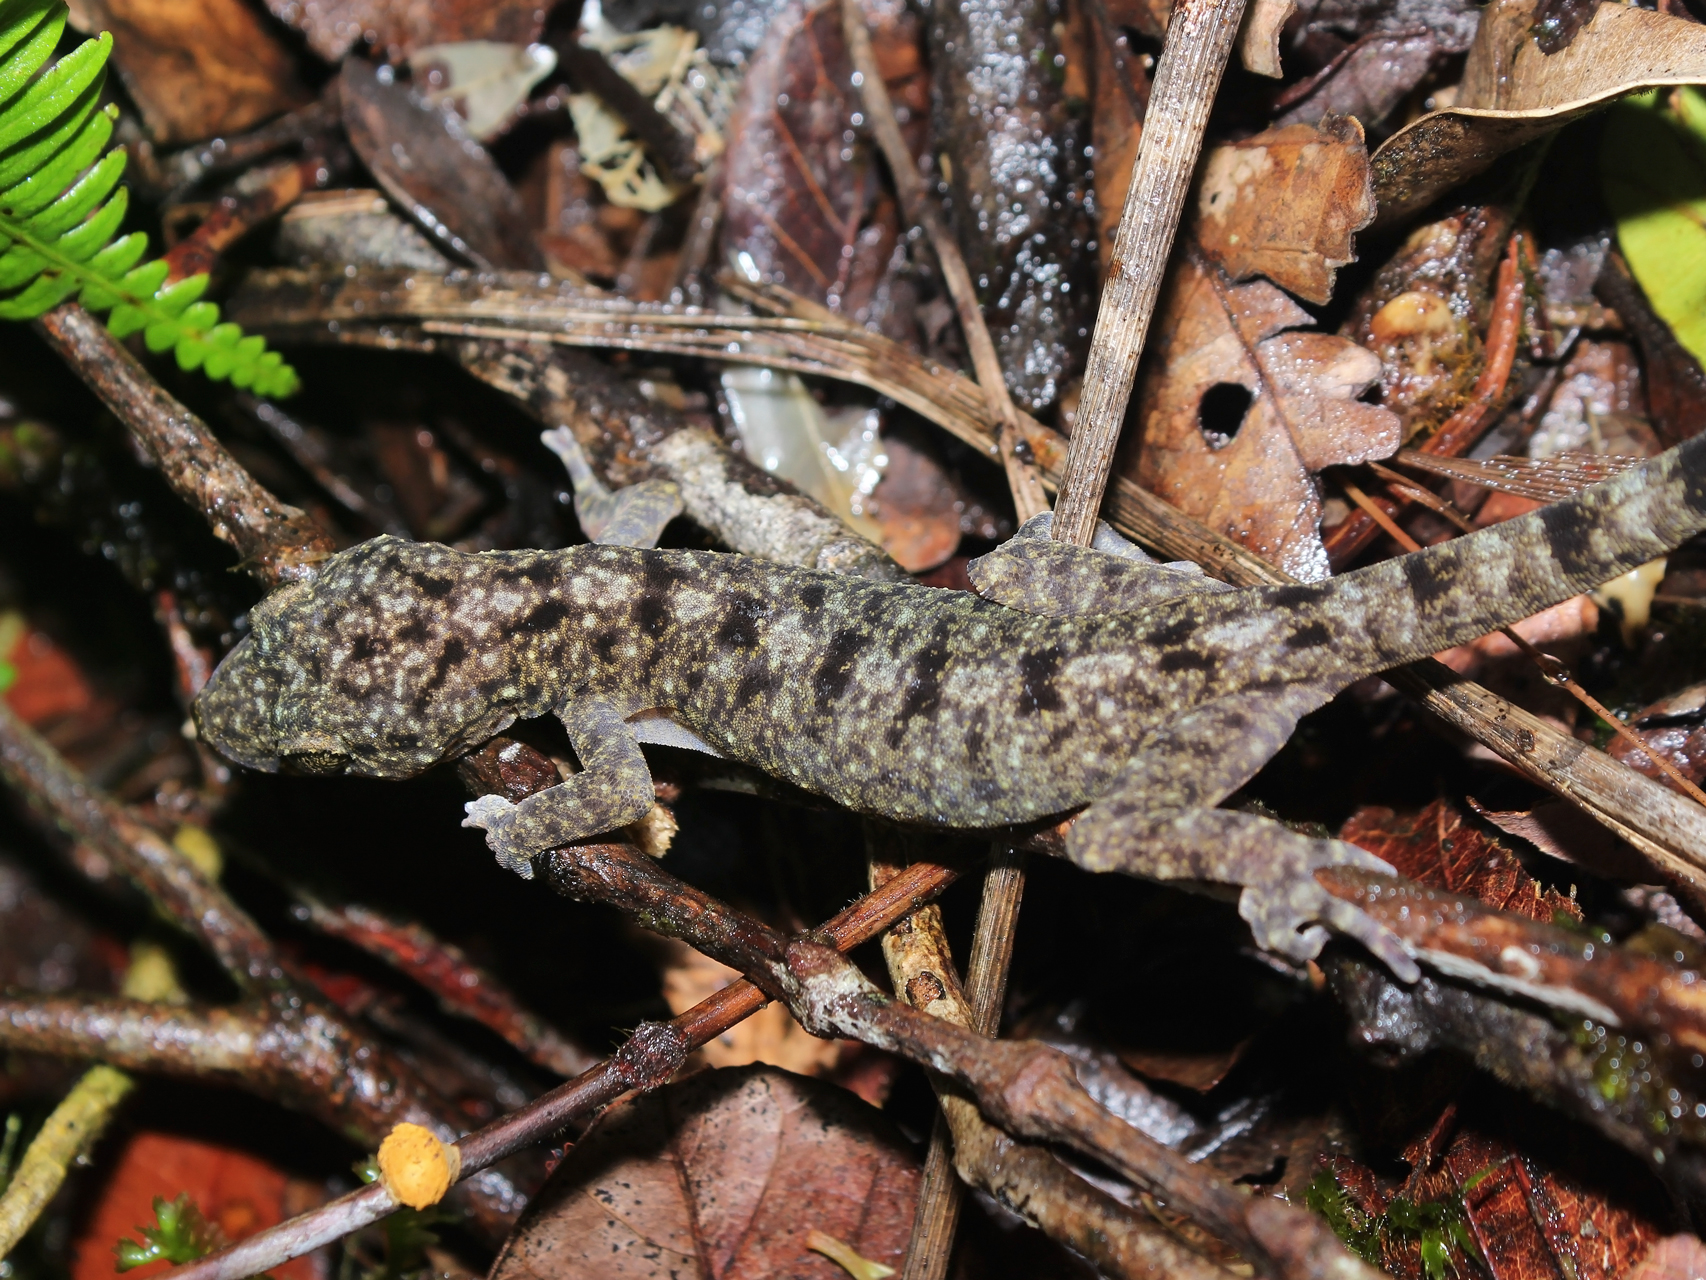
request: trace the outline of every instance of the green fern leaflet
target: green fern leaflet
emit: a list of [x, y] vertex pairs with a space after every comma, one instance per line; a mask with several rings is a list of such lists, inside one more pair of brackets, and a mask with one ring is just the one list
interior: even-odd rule
[[146, 235], [137, 231], [115, 238], [128, 208], [128, 190], [118, 186], [127, 158], [123, 149], [107, 151], [117, 109], [98, 107], [112, 36], [104, 33], [50, 64], [67, 19], [63, 0], [0, 0], [0, 319], [32, 319], [74, 295], [91, 311], [110, 311], [109, 328], [119, 338], [141, 331], [149, 351], [173, 351], [180, 366], [267, 396], [284, 397], [299, 387], [298, 374], [258, 337], [246, 337], [236, 324], [220, 323], [217, 305], [201, 299], [209, 279], [204, 273], [167, 285], [165, 261], [141, 262], [149, 246]]

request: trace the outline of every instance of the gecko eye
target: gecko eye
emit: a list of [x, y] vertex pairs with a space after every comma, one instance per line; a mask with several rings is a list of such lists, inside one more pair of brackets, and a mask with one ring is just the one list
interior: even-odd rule
[[288, 753], [281, 758], [286, 771], [295, 774], [317, 776], [343, 774], [349, 763], [350, 757], [340, 752], [321, 750]]

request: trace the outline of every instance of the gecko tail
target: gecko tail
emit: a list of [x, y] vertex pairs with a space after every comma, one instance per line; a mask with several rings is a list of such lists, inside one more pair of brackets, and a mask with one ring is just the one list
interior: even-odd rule
[[1590, 487], [1571, 498], [1467, 536], [1304, 588], [1268, 588], [1269, 593], [1321, 592], [1340, 636], [1367, 644], [1369, 671], [1415, 660], [1474, 639], [1596, 587], [1668, 553], [1706, 527], [1706, 436], [1705, 432], [1640, 465]]

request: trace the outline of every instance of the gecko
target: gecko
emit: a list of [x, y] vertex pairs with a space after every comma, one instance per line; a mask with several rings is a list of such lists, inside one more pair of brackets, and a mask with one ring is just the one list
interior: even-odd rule
[[582, 769], [518, 804], [487, 795], [466, 806], [500, 864], [529, 877], [537, 854], [635, 823], [655, 801], [643, 741], [694, 747], [755, 767], [861, 813], [903, 823], [993, 832], [1072, 817], [1064, 854], [1086, 870], [1238, 887], [1239, 909], [1260, 947], [1300, 963], [1317, 955], [1332, 930], [1361, 942], [1407, 982], [1420, 974], [1403, 942], [1316, 883], [1314, 869], [1335, 865], [1392, 870], [1364, 850], [1221, 805], [1279, 751], [1301, 718], [1359, 679], [1483, 636], [1664, 555], [1706, 526], [1706, 434], [1563, 501], [1488, 529], [1319, 582], [1233, 589], [1186, 562], [1159, 565], [1105, 527], [1090, 549], [1050, 540], [1045, 514], [968, 568], [975, 592], [852, 578], [726, 553], [647, 548], [618, 503], [576, 493], [585, 524], [614, 528], [616, 538], [557, 550], [464, 551], [381, 536], [330, 557], [314, 580], [282, 586], [251, 610], [249, 633], [227, 655], [193, 705], [200, 738], [234, 762], [258, 770], [405, 778], [475, 748], [519, 719], [557, 715]]

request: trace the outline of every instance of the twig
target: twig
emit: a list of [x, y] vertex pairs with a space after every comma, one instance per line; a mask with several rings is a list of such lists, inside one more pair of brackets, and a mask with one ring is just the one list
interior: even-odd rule
[[1210, 113], [1245, 7], [1244, 0], [1182, 0], [1173, 7], [1155, 77], [1139, 150], [1106, 277], [1052, 531], [1055, 539], [1088, 546], [1091, 542], [1144, 343]]
[[[1015, 1140], [984, 1120], [972, 1102], [938, 1077], [931, 1076], [941, 1109], [935, 1126], [952, 1132], [952, 1149], [933, 1140], [925, 1167], [914, 1231], [900, 1275], [906, 1280], [941, 1274], [952, 1239], [959, 1200], [950, 1160], [965, 1178], [1052, 1237], [1084, 1255], [1104, 1274], [1135, 1280], [1229, 1280], [1230, 1273], [1206, 1261], [1173, 1238], [1164, 1227], [1084, 1181], [1044, 1147]], [[973, 1010], [959, 984], [936, 904], [915, 911], [884, 935], [883, 950], [894, 989], [916, 1008], [964, 1027], [973, 1026]], [[900, 870], [891, 857], [904, 855], [890, 833], [873, 828], [870, 837], [872, 883], [880, 883]], [[928, 1208], [945, 1188], [955, 1193], [948, 1215]], [[921, 1234], [918, 1223], [928, 1223], [932, 1229]]]
[[250, 476], [229, 454], [200, 419], [168, 394], [110, 334], [102, 323], [75, 303], [64, 303], [35, 322], [51, 344], [136, 437], [173, 489], [208, 521], [215, 535], [235, 547], [248, 569], [270, 584], [313, 576], [315, 564], [333, 552], [330, 541], [305, 513], [280, 501]]
[[439, 939], [419, 924], [397, 921], [358, 904], [334, 908], [300, 893], [302, 915], [319, 931], [340, 938], [389, 963], [432, 992], [445, 1010], [469, 1018], [490, 1029], [535, 1063], [563, 1077], [578, 1076], [598, 1060], [526, 1009], [500, 981], [473, 963], [458, 948]]
[[1019, 520], [1024, 522], [1050, 508], [1034, 464], [1017, 453], [1020, 437], [1018, 415], [1007, 388], [1001, 365], [960, 249], [924, 189], [915, 162], [903, 138], [874, 53], [860, 0], [841, 0], [843, 29], [868, 121], [889, 168], [906, 218], [925, 229], [942, 271], [943, 281], [956, 310], [978, 382], [988, 402], [990, 419], [997, 424], [997, 443]]
[[799, 1023], [816, 1036], [854, 1038], [917, 1062], [966, 1086], [987, 1118], [1018, 1136], [1063, 1144], [1101, 1161], [1233, 1245], [1263, 1276], [1301, 1279], [1335, 1269], [1343, 1278], [1374, 1275], [1348, 1255], [1322, 1220], [1277, 1201], [1249, 1197], [1101, 1108], [1079, 1085], [1070, 1058], [1036, 1042], [994, 1041], [891, 1000], [833, 948], [811, 938], [791, 939], [668, 875], [657, 863], [627, 846], [599, 845], [554, 851], [536, 860], [543, 879], [568, 897], [611, 905], [655, 931], [681, 940], [740, 971], [764, 991], [784, 1000]]
[[44, 811], [54, 823], [76, 839], [98, 848], [178, 926], [198, 938], [239, 986], [256, 993], [282, 988], [288, 980], [275, 948], [249, 916], [216, 885], [210, 882], [176, 849], [129, 814], [125, 808], [96, 790], [4, 703], [0, 701], [0, 779]]
[[[461, 1180], [468, 1180], [508, 1156], [611, 1103], [632, 1090], [653, 1088], [667, 1081], [689, 1053], [721, 1035], [768, 1003], [766, 995], [744, 978], [729, 985], [667, 1023], [643, 1023], [612, 1058], [459, 1141]], [[156, 1280], [242, 1280], [309, 1252], [383, 1217], [399, 1206], [382, 1184], [375, 1183], [188, 1265], [162, 1274]], [[957, 877], [954, 869], [917, 863], [905, 873], [857, 901], [814, 932], [830, 945], [846, 951], [872, 938], [942, 892]]]
[[550, 41], [558, 56], [558, 66], [580, 90], [597, 95], [630, 128], [668, 178], [681, 185], [692, 181], [699, 171], [694, 156], [695, 140], [685, 134], [597, 50], [581, 44], [575, 31]]
[[176, 281], [214, 269], [223, 250], [260, 224], [284, 211], [308, 190], [324, 185], [328, 173], [326, 160], [316, 154], [249, 172], [242, 194], [224, 194], [194, 232], [177, 243], [163, 255], [168, 265], [167, 281]]
[[16, 1173], [0, 1198], [0, 1258], [9, 1255], [62, 1185], [71, 1164], [94, 1144], [125, 1096], [135, 1087], [129, 1077], [107, 1065], [98, 1065], [88, 1070], [50, 1115], [22, 1157]]

